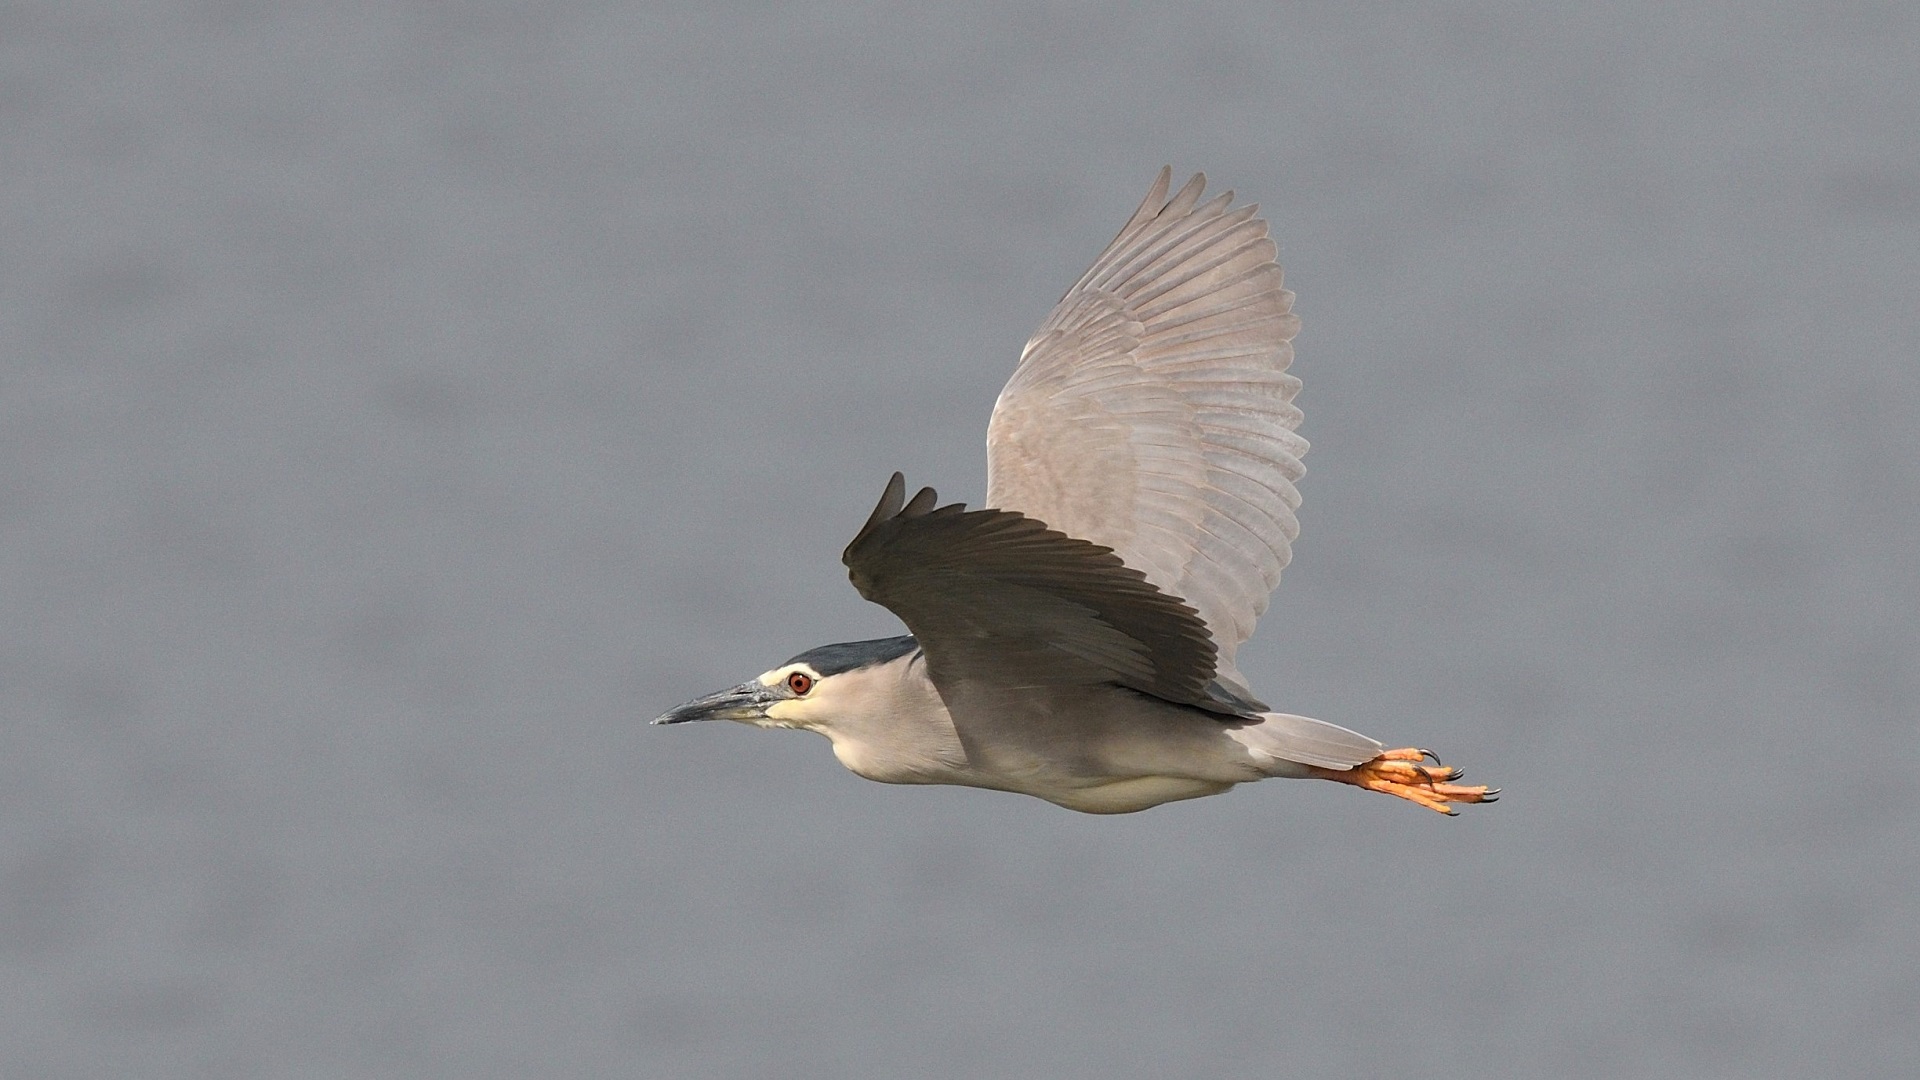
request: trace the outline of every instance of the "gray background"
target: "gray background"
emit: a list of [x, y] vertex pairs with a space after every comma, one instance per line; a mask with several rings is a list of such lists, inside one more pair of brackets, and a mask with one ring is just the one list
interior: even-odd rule
[[[1910, 3], [999, 6], [47, 2], [0, 10], [0, 1076], [13, 1077], [438, 1077], [1913, 1076], [1920, 1067], [1920, 814], [1915, 795], [1920, 261], [1920, 10]], [[1265, 203], [1305, 320], [1298, 357], [1312, 451], [1297, 559], [1242, 667], [1276, 705], [1436, 749], [1509, 797], [1457, 821], [1331, 785], [1272, 782], [1127, 818], [1087, 818], [1007, 794], [875, 786], [843, 772], [818, 738], [725, 725], [648, 729], [654, 713], [823, 643], [895, 632], [847, 586], [836, 556], [893, 469], [977, 501], [986, 414], [1026, 335], [1170, 162]]]

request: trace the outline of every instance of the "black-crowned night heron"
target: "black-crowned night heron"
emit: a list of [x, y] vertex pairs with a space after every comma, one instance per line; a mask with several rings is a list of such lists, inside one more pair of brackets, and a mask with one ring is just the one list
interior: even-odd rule
[[1286, 373], [1298, 324], [1267, 227], [1252, 205], [1231, 209], [1231, 191], [1203, 203], [1200, 174], [1168, 199], [1170, 170], [1163, 170], [1133, 217], [1040, 326], [999, 398], [988, 426], [988, 509], [940, 506], [930, 487], [908, 499], [899, 473], [843, 555], [856, 588], [900, 617], [912, 635], [816, 647], [741, 685], [675, 708], [654, 723], [722, 719], [823, 733], [846, 768], [875, 781], [966, 785], [1029, 794], [1080, 812], [1123, 814], [1269, 777], [1324, 778], [1392, 794], [1449, 814], [1450, 804], [1492, 801], [1495, 789], [1457, 785], [1460, 773], [1328, 722], [1268, 710], [1243, 682], [1233, 663], [1288, 564], [1307, 442], [1296, 434], [1298, 378]]

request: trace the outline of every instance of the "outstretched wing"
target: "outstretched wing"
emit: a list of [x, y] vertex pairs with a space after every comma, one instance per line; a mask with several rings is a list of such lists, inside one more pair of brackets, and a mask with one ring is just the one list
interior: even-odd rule
[[1232, 661], [1238, 646], [1250, 636], [1291, 555], [1306, 441], [1294, 433], [1302, 414], [1292, 403], [1301, 383], [1286, 372], [1298, 325], [1266, 225], [1252, 205], [1230, 210], [1231, 191], [1201, 204], [1204, 176], [1196, 175], [1169, 200], [1170, 170], [1163, 170], [1132, 220], [1041, 325], [997, 402], [989, 428], [988, 505], [1034, 517], [1056, 531], [1109, 548], [1151, 583], [1191, 605], [1212, 633], [1221, 681], [1244, 693]]
[[1195, 610], [1154, 586], [1105, 547], [1065, 535], [1019, 513], [992, 509], [969, 511], [960, 503], [936, 507], [937, 493], [926, 487], [907, 502], [903, 477], [896, 472], [870, 518], [842, 557], [860, 594], [896, 613], [923, 647], [935, 685], [974, 683], [1005, 687], [1118, 684], [1170, 701], [1226, 713], [1241, 713], [1258, 705], [1225, 695], [1214, 681], [1216, 649]]

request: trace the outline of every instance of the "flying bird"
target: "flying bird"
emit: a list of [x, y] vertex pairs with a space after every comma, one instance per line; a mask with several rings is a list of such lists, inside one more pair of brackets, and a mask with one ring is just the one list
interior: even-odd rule
[[1298, 322], [1258, 206], [1233, 207], [1232, 191], [1202, 202], [1205, 177], [1197, 174], [1169, 198], [1171, 169], [1163, 169], [1136, 212], [1030, 339], [989, 421], [987, 506], [942, 505], [931, 487], [910, 497], [898, 472], [842, 556], [857, 590], [899, 616], [910, 635], [816, 647], [738, 686], [692, 701], [657, 718], [656, 725], [715, 719], [820, 732], [854, 774], [886, 783], [965, 785], [1031, 795], [1082, 813], [1127, 813], [1272, 777], [1325, 779], [1385, 793], [1452, 815], [1456, 804], [1494, 801], [1498, 789], [1458, 784], [1462, 774], [1421, 748], [1395, 748], [1326, 721], [1269, 710], [1234, 665], [1289, 561], [1307, 442], [1297, 434], [1299, 380], [1287, 372]]

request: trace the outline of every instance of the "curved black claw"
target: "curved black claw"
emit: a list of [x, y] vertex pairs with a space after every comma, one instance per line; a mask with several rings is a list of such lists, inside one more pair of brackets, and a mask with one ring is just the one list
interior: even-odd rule
[[1435, 765], [1444, 767], [1444, 763], [1433, 750], [1423, 748], [1419, 748], [1419, 752], [1424, 758], [1431, 759]]

